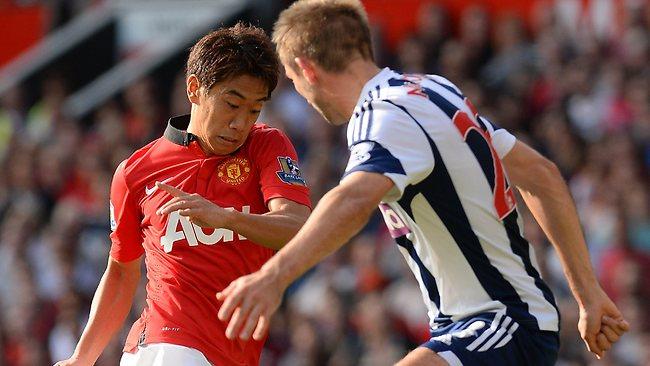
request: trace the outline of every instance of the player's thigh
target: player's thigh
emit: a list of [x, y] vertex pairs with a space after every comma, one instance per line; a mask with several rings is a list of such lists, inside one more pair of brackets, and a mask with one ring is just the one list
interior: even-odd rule
[[407, 356], [397, 363], [395, 366], [450, 366], [446, 361], [431, 350], [425, 347], [419, 347], [414, 350], [410, 352]]

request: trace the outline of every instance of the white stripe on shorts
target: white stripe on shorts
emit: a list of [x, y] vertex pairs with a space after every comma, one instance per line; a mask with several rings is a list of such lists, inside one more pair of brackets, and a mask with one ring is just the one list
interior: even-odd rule
[[481, 344], [496, 331], [500, 325], [501, 319], [506, 311], [504, 309], [496, 314], [492, 322], [491, 327], [482, 333], [479, 337], [466, 347], [467, 350], [472, 351]]
[[519, 325], [516, 322], [510, 329], [508, 332], [508, 333], [504, 339], [495, 346], [495, 349], [503, 346], [509, 342], [512, 338], [512, 334], [516, 331]]
[[[496, 333], [496, 334], [489, 339], [482, 347], [477, 350], [480, 352], [484, 352], [490, 349], [491, 346], [501, 339], [508, 329], [508, 327], [510, 324], [512, 320], [511, 318], [507, 316], [500, 328]], [[514, 324], [517, 325], [516, 321]]]
[[437, 353], [437, 355], [441, 357], [451, 366], [463, 366], [463, 365], [459, 358], [451, 351], [447, 350], [442, 352]]

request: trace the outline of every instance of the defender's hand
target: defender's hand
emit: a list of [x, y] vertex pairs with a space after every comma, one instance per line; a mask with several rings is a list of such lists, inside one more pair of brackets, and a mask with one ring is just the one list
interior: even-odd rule
[[219, 311], [218, 316], [221, 321], [229, 321], [226, 331], [226, 338], [231, 339], [238, 337], [242, 340], [248, 340], [252, 334], [253, 338], [258, 341], [263, 339], [268, 329], [271, 317], [280, 305], [285, 287], [281, 285], [270, 272], [261, 270], [233, 281], [227, 288], [217, 294], [217, 299], [223, 302]]
[[629, 325], [613, 302], [609, 298], [602, 289], [598, 288], [593, 295], [586, 299], [580, 306], [580, 318], [578, 324], [578, 328], [583, 339], [589, 351], [595, 354], [598, 359], [602, 358], [606, 352], [611, 348], [614, 343], [618, 341], [623, 334], [629, 330]]
[[83, 361], [73, 356], [68, 359], [57, 362], [54, 366], [85, 366], [90, 365], [93, 363]]
[[233, 212], [223, 208], [206, 199], [198, 194], [190, 194], [172, 186], [164, 183], [156, 182], [157, 187], [173, 196], [171, 200], [167, 202], [157, 210], [157, 214], [161, 215], [165, 215], [178, 210], [180, 215], [188, 217], [191, 222], [201, 227], [220, 228], [226, 228]]

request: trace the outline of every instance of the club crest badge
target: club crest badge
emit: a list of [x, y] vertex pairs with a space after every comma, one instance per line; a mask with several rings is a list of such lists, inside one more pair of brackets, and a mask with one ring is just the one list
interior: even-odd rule
[[306, 186], [306, 181], [302, 178], [300, 170], [296, 162], [292, 158], [288, 157], [278, 157], [278, 161], [280, 165], [281, 170], [276, 172], [279, 178], [285, 183], [295, 185]]
[[218, 168], [218, 176], [222, 182], [233, 185], [238, 185], [242, 183], [248, 179], [250, 175], [250, 164], [247, 159], [238, 157], [233, 157], [220, 164]]

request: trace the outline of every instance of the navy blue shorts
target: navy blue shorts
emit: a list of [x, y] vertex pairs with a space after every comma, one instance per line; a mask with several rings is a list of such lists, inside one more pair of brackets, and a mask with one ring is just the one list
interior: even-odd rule
[[421, 346], [431, 349], [444, 359], [452, 366], [469, 365], [502, 366], [517, 366], [521, 365], [532, 366], [553, 366], [557, 359], [559, 347], [559, 337], [557, 332], [531, 330], [521, 326], [510, 317], [501, 312], [498, 313], [484, 313], [476, 315], [437, 329], [431, 332], [432, 338]]

